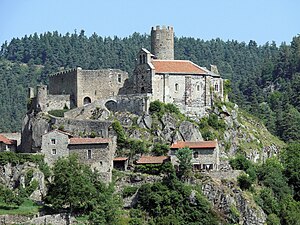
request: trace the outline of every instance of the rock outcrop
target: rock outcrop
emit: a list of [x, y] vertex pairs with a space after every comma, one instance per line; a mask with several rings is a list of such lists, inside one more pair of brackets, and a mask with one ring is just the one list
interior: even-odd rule
[[[21, 164], [13, 165], [10, 163], [0, 166], [0, 184], [2, 184], [11, 189], [13, 189], [19, 186], [26, 188], [26, 183], [30, 185], [34, 180], [38, 182], [37, 189], [33, 191], [29, 197], [31, 199], [35, 201], [41, 201], [43, 196], [46, 196], [47, 189], [46, 187], [44, 174], [39, 170], [37, 165], [33, 163], [27, 162], [23, 163], [25, 164]], [[28, 181], [26, 182], [26, 176], [29, 170], [30, 171], [32, 172], [32, 175]]]
[[214, 208], [219, 212], [224, 215], [228, 222], [236, 224], [251, 225], [261, 225], [265, 224], [266, 219], [266, 215], [263, 211], [254, 201], [251, 196], [248, 195], [239, 188], [234, 182], [230, 181], [212, 181], [206, 182], [202, 185], [202, 189], [203, 193], [213, 205]]

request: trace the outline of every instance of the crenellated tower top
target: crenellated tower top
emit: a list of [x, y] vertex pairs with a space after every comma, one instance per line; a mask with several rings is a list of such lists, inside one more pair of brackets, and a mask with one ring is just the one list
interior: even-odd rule
[[174, 34], [173, 27], [171, 26], [165, 26], [159, 27], [161, 26], [155, 26], [157, 27], [152, 27], [151, 32], [151, 53], [154, 54], [157, 59], [168, 60], [174, 60]]

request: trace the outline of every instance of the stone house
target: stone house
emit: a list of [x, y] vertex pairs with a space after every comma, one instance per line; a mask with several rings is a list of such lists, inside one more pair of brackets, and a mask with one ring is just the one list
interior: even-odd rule
[[116, 169], [124, 171], [126, 171], [128, 167], [128, 158], [126, 157], [117, 157], [113, 159], [113, 168]]
[[12, 139], [10, 139], [1, 134], [0, 135], [0, 152], [10, 151], [12, 152], [16, 152], [17, 148], [17, 141]]
[[56, 162], [58, 158], [63, 157], [69, 156], [71, 154], [76, 154], [78, 157], [78, 161], [89, 166], [94, 170], [97, 170], [100, 174], [104, 181], [110, 182], [111, 180], [113, 164], [113, 157], [115, 152], [116, 146], [116, 142], [115, 138], [83, 138], [73, 137], [68, 133], [57, 130], [53, 130], [43, 135], [42, 142], [41, 153], [45, 155], [45, 162], [52, 166]]
[[178, 164], [178, 160], [175, 154], [178, 149], [185, 148], [185, 147], [189, 148], [193, 151], [193, 155], [192, 162], [194, 171], [195, 170], [219, 170], [219, 164], [220, 166], [219, 157], [219, 151], [218, 142], [216, 141], [208, 141], [188, 142], [181, 141], [174, 143], [170, 146], [171, 154], [171, 159], [173, 164], [176, 165]]
[[47, 164], [51, 166], [61, 157], [65, 157], [69, 156], [69, 152], [68, 148], [69, 140], [72, 136], [72, 135], [62, 131], [58, 130], [53, 130], [43, 135], [42, 136], [42, 140], [41, 153], [45, 155], [44, 159]]

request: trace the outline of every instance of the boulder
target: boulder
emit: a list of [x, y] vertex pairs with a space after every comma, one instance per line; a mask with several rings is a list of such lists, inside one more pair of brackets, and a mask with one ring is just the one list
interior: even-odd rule
[[201, 134], [197, 126], [194, 124], [188, 121], [184, 121], [180, 124], [179, 128], [179, 132], [181, 135], [183, 140], [186, 141], [203, 141], [202, 135]]
[[151, 129], [152, 125], [152, 117], [149, 115], [144, 115], [143, 118], [144, 125], [145, 125], [147, 129]]

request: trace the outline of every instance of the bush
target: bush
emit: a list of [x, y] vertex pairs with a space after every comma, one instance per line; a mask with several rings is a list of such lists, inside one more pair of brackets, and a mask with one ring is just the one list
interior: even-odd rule
[[135, 168], [135, 172], [145, 173], [148, 174], [157, 175], [161, 173], [162, 165], [158, 164], [148, 164], [144, 165], [137, 165]]
[[156, 113], [162, 112], [164, 110], [164, 106], [163, 103], [158, 100], [156, 100], [150, 103], [149, 111], [151, 114]]
[[126, 137], [125, 132], [122, 126], [119, 121], [115, 120], [112, 124], [112, 126], [115, 131], [117, 135], [117, 142], [119, 147], [123, 147], [126, 141]]
[[135, 194], [138, 189], [138, 187], [134, 186], [127, 186], [125, 187], [124, 188], [122, 194], [123, 198], [129, 197]]
[[248, 174], [247, 174], [243, 173], [245, 174], [240, 175], [237, 180], [238, 180], [238, 183], [241, 189], [244, 190], [249, 190], [252, 185], [252, 181]]
[[60, 110], [52, 110], [48, 111], [49, 114], [56, 117], [64, 117], [64, 113], [69, 110], [67, 109], [64, 109]]
[[156, 156], [158, 156], [167, 155], [170, 149], [169, 145], [165, 144], [157, 143], [155, 144], [154, 145], [152, 151]]

